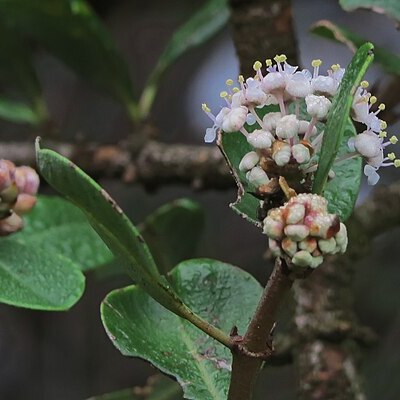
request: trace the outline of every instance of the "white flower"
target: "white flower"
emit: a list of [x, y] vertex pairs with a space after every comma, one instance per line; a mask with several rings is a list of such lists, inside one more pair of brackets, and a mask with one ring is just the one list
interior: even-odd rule
[[300, 71], [295, 73], [287, 78], [286, 88], [286, 92], [290, 95], [294, 97], [301, 98], [305, 97], [311, 93], [311, 84], [310, 77], [304, 71]]
[[314, 117], [315, 117], [319, 120], [325, 119], [328, 113], [331, 106], [331, 103], [329, 99], [328, 99], [324, 96], [309, 95], [305, 98], [307, 110], [307, 113]]
[[242, 171], [248, 171], [250, 170], [257, 165], [259, 161], [259, 157], [257, 153], [255, 151], [251, 151], [244, 156], [239, 164], [239, 170]]
[[359, 134], [351, 141], [356, 151], [357, 151], [363, 156], [367, 158], [372, 158], [378, 156], [382, 151], [382, 140], [375, 134], [371, 131], [367, 130], [360, 134]]
[[299, 128], [299, 122], [295, 115], [291, 114], [283, 117], [276, 123], [276, 134], [279, 138], [284, 139], [292, 138], [298, 134]]
[[264, 149], [266, 149], [271, 147], [273, 141], [275, 140], [273, 136], [270, 132], [262, 130], [255, 130], [247, 136], [247, 142], [255, 148]]
[[265, 129], [271, 132], [275, 130], [276, 128], [277, 122], [282, 118], [282, 114], [279, 112], [269, 112], [271, 113], [267, 113], [263, 118], [263, 125]]
[[278, 148], [274, 151], [273, 152], [272, 157], [277, 165], [279, 166], [283, 166], [289, 163], [291, 156], [291, 149], [290, 145], [283, 142], [281, 142]]
[[264, 185], [269, 183], [269, 179], [266, 173], [261, 167], [257, 166], [253, 168], [248, 172], [247, 171], [246, 177], [248, 181], [256, 186]]
[[297, 144], [293, 146], [292, 147], [292, 154], [294, 159], [300, 164], [301, 164], [309, 162], [310, 158], [310, 152], [308, 148], [302, 144]]
[[[243, 106], [240, 106], [235, 108], [230, 109], [228, 113], [224, 114], [222, 118], [221, 129], [225, 132], [232, 132], [239, 131], [245, 124], [248, 112], [247, 108]], [[217, 117], [217, 124], [218, 122], [218, 115]]]
[[320, 95], [325, 95], [334, 96], [336, 93], [338, 85], [336, 81], [330, 76], [321, 76], [321, 75], [312, 80], [312, 89], [313, 93]]

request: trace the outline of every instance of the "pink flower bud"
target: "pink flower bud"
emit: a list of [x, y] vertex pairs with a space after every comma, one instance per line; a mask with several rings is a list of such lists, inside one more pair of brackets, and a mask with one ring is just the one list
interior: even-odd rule
[[14, 212], [19, 215], [22, 215], [30, 211], [35, 205], [37, 201], [37, 197], [28, 194], [22, 193], [20, 194], [19, 194], [16, 202], [14, 206], [12, 207]]
[[35, 170], [30, 167], [26, 166], [16, 167], [15, 174], [15, 179], [18, 189], [20, 193], [24, 193], [32, 195], [36, 194], [38, 190], [40, 181], [39, 177]]
[[0, 236], [6, 236], [16, 232], [22, 229], [23, 225], [23, 222], [20, 216], [19, 216], [15, 213], [12, 214], [12, 215], [7, 218], [0, 220]]

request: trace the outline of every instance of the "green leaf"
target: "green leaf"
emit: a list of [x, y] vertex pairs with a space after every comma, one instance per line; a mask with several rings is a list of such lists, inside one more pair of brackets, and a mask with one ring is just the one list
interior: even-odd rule
[[0, 302], [15, 306], [41, 310], [67, 310], [78, 301], [84, 290], [84, 276], [73, 262], [55, 253], [45, 251], [36, 244], [19, 242], [16, 235], [0, 241]]
[[365, 8], [370, 9], [378, 13], [384, 13], [390, 17], [400, 21], [400, 2], [397, 0], [339, 0], [340, 5], [347, 11], [352, 11], [358, 8]]
[[39, 247], [45, 252], [62, 255], [81, 267], [81, 270], [85, 271], [110, 262], [113, 258], [112, 254], [87, 221], [84, 213], [70, 203], [58, 197], [40, 196], [37, 203], [31, 212], [24, 217], [25, 226], [23, 230], [13, 236], [20, 242]]
[[21, 102], [2, 97], [0, 97], [0, 118], [16, 123], [26, 123], [36, 125], [42, 120], [41, 116], [35, 111], [33, 107], [28, 105]]
[[325, 128], [324, 133], [323, 141], [319, 158], [319, 164], [315, 176], [313, 186], [313, 193], [321, 194], [323, 192], [329, 172], [337, 155], [340, 146], [342, 142], [352, 103], [354, 94], [361, 81], [362, 78], [373, 59], [373, 44], [367, 43], [359, 48], [346, 70], [339, 88], [338, 92], [334, 97]]
[[193, 257], [204, 225], [204, 214], [203, 210], [199, 204], [188, 199], [181, 199], [162, 206], [146, 218], [143, 224], [140, 226], [142, 234], [149, 246], [159, 269], [164, 274], [168, 272], [181, 261]]
[[98, 396], [92, 397], [87, 400], [182, 400], [183, 398], [182, 391], [178, 383], [170, 379], [163, 375], [159, 374], [149, 378], [146, 387], [137, 387], [123, 390]]
[[[113, 291], [106, 297], [101, 307], [102, 320], [108, 334], [113, 343], [124, 355], [145, 358], [162, 371], [175, 377], [181, 385], [184, 391], [185, 398], [200, 400], [226, 400], [230, 377], [231, 355], [230, 351], [190, 324], [161, 307], [136, 285]], [[258, 282], [250, 275], [244, 271], [219, 261], [203, 259], [185, 261], [177, 266], [171, 273], [171, 283], [176, 291], [192, 309], [208, 320], [212, 320], [223, 330], [230, 331], [233, 326], [237, 326], [240, 333], [244, 332], [257, 305], [262, 289]]]
[[33, 65], [33, 56], [31, 48], [26, 44], [24, 39], [19, 32], [11, 27], [7, 26], [7, 21], [0, 20], [0, 80], [4, 87], [17, 91], [20, 96], [24, 101], [22, 102], [7, 98], [4, 95], [0, 100], [0, 117], [18, 123], [27, 123], [35, 125], [47, 119], [48, 114], [36, 72]]
[[[324, 196], [328, 201], [328, 206], [329, 212], [338, 215], [343, 223], [351, 214], [358, 196], [361, 182], [362, 172], [362, 161], [361, 157], [356, 157], [333, 165], [332, 169], [335, 173], [335, 178], [327, 183], [324, 192]], [[351, 120], [349, 118], [347, 124], [345, 127], [344, 135], [339, 149], [338, 156], [344, 156], [349, 152], [348, 147], [348, 140], [356, 135], [357, 133]]]
[[113, 96], [124, 104], [131, 113], [135, 114], [134, 98], [132, 86], [127, 66], [116, 47], [112, 38], [86, 1], [82, 0], [38, 0], [34, 1], [28, 0], [0, 0], [0, 13], [9, 26], [13, 26], [17, 30], [33, 38], [43, 46], [52, 54], [63, 61], [77, 73], [95, 85]]
[[[351, 51], [355, 52], [357, 48], [361, 46], [366, 40], [355, 33], [339, 25], [333, 23], [327, 20], [320, 20], [311, 27], [311, 32], [323, 37], [345, 44]], [[383, 48], [374, 45], [374, 61], [381, 65], [384, 70], [389, 73], [400, 75], [400, 56], [397, 55]]]
[[83, 211], [93, 227], [114, 254], [121, 259], [133, 280], [143, 287], [147, 292], [165, 307], [181, 315], [191, 314], [170, 287], [166, 279], [159, 274], [156, 265], [147, 245], [139, 232], [107, 192], [74, 164], [54, 151], [39, 148], [39, 140], [36, 141], [37, 164], [40, 172], [47, 182]]
[[215, 34], [224, 27], [228, 20], [229, 16], [229, 11], [226, 0], [207, 0], [203, 7], [199, 9], [196, 13], [173, 34], [149, 78], [143, 91], [140, 101], [140, 112], [144, 118], [148, 115], [153, 104], [160, 81], [167, 70], [176, 60], [190, 49], [200, 45], [208, 40]]

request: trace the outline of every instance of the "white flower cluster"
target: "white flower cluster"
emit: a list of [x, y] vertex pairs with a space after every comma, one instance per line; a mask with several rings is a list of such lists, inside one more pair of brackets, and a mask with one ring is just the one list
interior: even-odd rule
[[270, 210], [263, 222], [264, 232], [269, 238], [269, 246], [274, 257], [288, 256], [293, 264], [300, 267], [306, 267], [317, 268], [323, 261], [323, 256], [327, 254], [345, 253], [348, 241], [346, 228], [336, 215], [327, 213], [327, 200], [320, 196], [313, 194], [299, 194], [291, 199], [281, 207]]
[[[317, 163], [311, 156], [319, 151], [324, 133], [318, 122], [324, 122], [330, 109], [332, 97], [336, 94], [345, 70], [337, 64], [331, 66], [326, 75], [320, 75], [321, 60], [312, 60], [313, 72], [306, 69], [301, 70], [287, 63], [285, 54], [274, 57], [275, 65], [271, 59], [266, 60], [266, 73], [262, 73], [263, 64], [257, 60], [254, 64], [255, 76], [245, 80], [243, 76], [238, 77], [238, 87], [234, 87], [234, 81], [229, 78], [226, 82], [228, 90], [220, 93], [226, 104], [215, 117], [205, 103], [202, 110], [213, 120], [213, 127], [206, 129], [205, 142], [213, 142], [219, 130], [226, 133], [238, 131], [243, 133], [254, 150], [244, 156], [239, 168], [247, 173], [247, 180], [256, 185], [268, 184], [270, 178], [260, 162], [262, 157], [271, 159], [279, 168], [289, 164], [298, 164], [304, 175], [316, 171]], [[376, 98], [366, 91], [368, 84], [365, 80], [355, 94], [352, 112], [353, 120], [366, 124], [367, 130], [360, 134], [349, 143], [351, 152], [336, 161], [361, 156], [365, 158], [367, 164], [364, 170], [370, 184], [375, 184], [379, 178], [377, 171], [378, 167], [393, 165], [400, 168], [400, 162], [393, 153], [383, 156], [383, 150], [387, 145], [396, 143], [397, 138], [393, 135], [387, 143], [382, 140], [386, 137], [386, 123], [378, 118], [377, 114], [385, 107], [382, 103], [376, 111], [370, 111], [371, 106], [376, 103]], [[278, 111], [263, 113], [260, 109], [275, 104]], [[306, 117], [300, 115], [300, 103], [305, 101]], [[246, 128], [246, 124], [252, 128]]]

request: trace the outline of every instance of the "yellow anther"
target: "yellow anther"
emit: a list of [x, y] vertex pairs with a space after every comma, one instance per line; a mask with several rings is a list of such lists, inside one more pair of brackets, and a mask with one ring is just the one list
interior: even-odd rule
[[387, 128], [387, 122], [383, 120], [381, 120], [380, 124], [380, 128], [383, 130]]
[[259, 61], [255, 61], [253, 65], [253, 69], [256, 71], [260, 70], [262, 67], [262, 63]]
[[381, 138], [386, 138], [387, 136], [387, 132], [385, 131], [379, 131], [381, 132], [377, 135]]
[[208, 104], [204, 103], [202, 105], [202, 110], [205, 112], [211, 112], [211, 109], [206, 105]]
[[387, 157], [388, 159], [392, 161], [394, 161], [396, 158], [396, 156], [394, 152], [390, 153], [387, 155]]
[[323, 62], [319, 59], [313, 59], [311, 63], [312, 67], [319, 67], [322, 63]]
[[363, 89], [364, 87], [364, 89], [369, 87], [369, 82], [365, 80], [361, 82], [360, 85]]
[[396, 159], [394, 162], [394, 166], [397, 168], [400, 168], [400, 159]]
[[226, 85], [230, 86], [233, 85], [234, 81], [231, 79], [227, 79], [226, 81]]
[[239, 75], [238, 80], [239, 83], [244, 83], [244, 79], [243, 75]]
[[267, 67], [273, 66], [272, 65], [272, 60], [270, 59], [266, 59], [266, 61], [265, 62]]
[[393, 135], [394, 136], [391, 136], [389, 140], [391, 144], [396, 144], [398, 142], [398, 138], [397, 137]]
[[378, 107], [379, 110], [381, 111], [385, 110], [386, 107], [384, 103], [381, 103]]
[[282, 54], [280, 55], [276, 55], [274, 58], [274, 59], [277, 63], [281, 63], [286, 61], [287, 59], [286, 55]]
[[369, 100], [370, 104], [375, 104], [377, 101], [377, 97], [375, 96], [371, 96]]
[[239, 92], [241, 90], [237, 87], [233, 87], [235, 88], [232, 88], [232, 92], [235, 93]]
[[333, 64], [331, 67], [332, 71], [335, 72], [339, 70], [340, 68], [340, 64]]
[[226, 91], [221, 91], [220, 93], [220, 97], [223, 98], [224, 98], [228, 97], [228, 92]]

